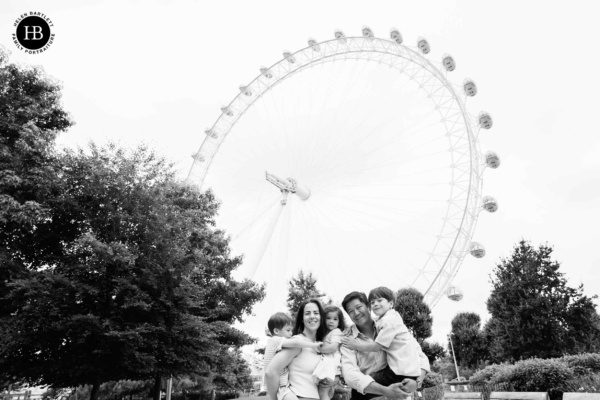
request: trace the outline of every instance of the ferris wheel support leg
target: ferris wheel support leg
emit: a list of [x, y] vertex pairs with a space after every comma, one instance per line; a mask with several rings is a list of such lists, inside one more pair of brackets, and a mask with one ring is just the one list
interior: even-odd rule
[[276, 227], [279, 219], [287, 202], [289, 191], [282, 191], [281, 199], [277, 207], [275, 214], [269, 223], [265, 230], [263, 238], [258, 245], [258, 249], [254, 256], [249, 263], [250, 267], [249, 278], [253, 279], [257, 269], [261, 262], [267, 247], [270, 241]]

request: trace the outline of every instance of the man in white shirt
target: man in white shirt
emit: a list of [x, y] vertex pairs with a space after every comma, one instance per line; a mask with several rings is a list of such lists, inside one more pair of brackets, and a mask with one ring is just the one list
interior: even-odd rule
[[[387, 367], [386, 352], [363, 352], [352, 350], [345, 346], [341, 346], [342, 360], [342, 373], [345, 381], [352, 389], [352, 400], [365, 400], [383, 396], [391, 398], [402, 398], [407, 396], [417, 388], [417, 382], [411, 379], [406, 379], [401, 383], [384, 386], [377, 383], [370, 375]], [[347, 312], [354, 324], [350, 328], [350, 336], [360, 342], [373, 343], [377, 335], [375, 323], [372, 319], [368, 300], [366, 295], [361, 292], [352, 292], [345, 297], [342, 303], [343, 308]], [[416, 379], [420, 382], [430, 370], [429, 361], [415, 340], [419, 355], [421, 375]]]

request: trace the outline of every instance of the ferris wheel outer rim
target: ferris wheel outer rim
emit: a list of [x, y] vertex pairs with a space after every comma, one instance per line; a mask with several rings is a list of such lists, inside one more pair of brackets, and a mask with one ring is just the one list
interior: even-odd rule
[[[442, 73], [432, 62], [417, 51], [389, 39], [358, 37], [346, 37], [342, 39], [333, 39], [317, 43], [301, 49], [284, 57], [265, 70], [269, 72], [287, 62], [293, 57], [294, 63], [298, 61], [298, 56], [310, 50], [323, 54], [323, 47], [333, 43], [345, 45], [346, 51], [339, 51], [331, 55], [311, 58], [309, 62], [296, 68], [292, 68], [275, 80], [265, 85], [263, 90], [258, 93], [251, 91], [250, 96], [241, 90], [226, 107], [229, 112], [238, 100], [244, 96], [254, 98], [237, 112], [233, 121], [223, 124], [230, 127], [223, 132], [219, 132], [218, 143], [212, 151], [210, 158], [200, 160], [201, 152], [209, 140], [215, 138], [210, 135], [206, 135], [198, 151], [194, 156], [194, 161], [187, 178], [189, 182], [195, 168], [199, 162], [206, 163], [202, 178], [197, 185], [200, 189], [213, 159], [224, 139], [242, 116], [253, 104], [272, 88], [287, 78], [316, 63], [330, 61], [325, 59], [358, 52], [363, 54], [382, 53], [409, 61], [419, 66], [441, 82], [452, 95], [453, 100], [460, 105], [460, 113], [465, 124], [469, 145], [469, 180], [467, 197], [462, 214], [461, 223], [447, 256], [424, 295], [428, 303], [433, 306], [439, 301], [448, 286], [456, 275], [468, 251], [468, 247], [474, 232], [478, 214], [481, 208], [482, 170], [479, 171], [481, 154], [478, 145], [477, 136], [472, 133], [473, 125], [468, 114], [464, 100], [454, 91], [454, 86], [446, 77], [446, 73]], [[396, 53], [376, 51], [373, 42], [384, 43], [384, 48], [388, 47], [402, 49], [410, 54], [410, 59]], [[265, 74], [262, 72], [247, 85], [243, 86], [249, 91], [253, 84], [264, 83]], [[359, 50], [350, 51], [348, 41], [362, 43], [363, 47]], [[228, 113], [222, 112], [210, 129], [212, 133], [220, 122]], [[441, 230], [442, 234], [453, 201], [449, 200], [444, 224]], [[454, 252], [457, 242], [463, 237], [462, 249], [458, 253]], [[440, 234], [433, 249], [435, 250], [442, 239]], [[466, 221], [469, 226], [467, 232], [462, 229]], [[437, 283], [438, 288], [432, 291], [433, 286]], [[415, 58], [423, 63], [415, 63]], [[447, 265], [449, 260], [455, 265]], [[446, 128], [447, 136], [451, 133]], [[451, 193], [454, 189], [454, 184]]]

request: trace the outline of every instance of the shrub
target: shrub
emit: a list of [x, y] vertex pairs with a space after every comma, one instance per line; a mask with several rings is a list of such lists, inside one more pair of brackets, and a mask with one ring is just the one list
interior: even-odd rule
[[564, 392], [577, 392], [596, 393], [600, 393], [600, 373], [599, 373], [582, 376], [576, 376], [572, 379], [566, 382], [560, 389]]
[[550, 391], [550, 389], [558, 388], [565, 382], [574, 378], [574, 371], [565, 362], [554, 359], [540, 359], [534, 358], [517, 362], [514, 366], [509, 377], [510, 382], [516, 391]]
[[559, 359], [567, 363], [571, 367], [573, 368], [576, 375], [586, 375], [590, 373], [600, 373], [600, 354], [596, 353], [585, 353], [583, 354], [571, 355], [565, 356]]
[[483, 369], [474, 373], [470, 378], [470, 385], [482, 385], [486, 384], [508, 382], [509, 380], [511, 371], [514, 367], [513, 365], [505, 364], [491, 364]]
[[444, 377], [439, 373], [433, 372], [429, 372], [426, 376], [423, 381], [423, 389], [432, 387], [437, 386], [443, 385], [444, 381]]

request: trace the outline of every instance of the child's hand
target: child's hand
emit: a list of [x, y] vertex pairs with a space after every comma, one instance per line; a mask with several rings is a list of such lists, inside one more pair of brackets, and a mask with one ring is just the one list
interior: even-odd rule
[[343, 337], [341, 340], [342, 345], [343, 345], [353, 350], [356, 350], [357, 348], [358, 343], [356, 339], [349, 337]]
[[315, 343], [311, 343], [311, 348], [312, 348], [318, 352], [320, 353], [320, 350], [323, 344], [322, 342], [313, 342]]

